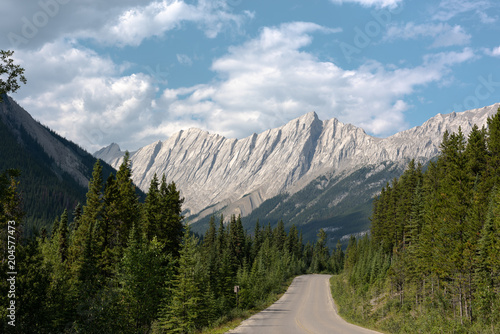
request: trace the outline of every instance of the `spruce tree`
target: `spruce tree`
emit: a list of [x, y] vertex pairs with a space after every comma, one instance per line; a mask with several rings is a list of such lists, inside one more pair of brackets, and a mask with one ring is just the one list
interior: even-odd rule
[[126, 247], [130, 231], [132, 225], [139, 227], [140, 225], [140, 215], [141, 215], [138, 198], [132, 179], [131, 165], [129, 153], [127, 151], [116, 175], [117, 199], [116, 205], [117, 207], [117, 222], [116, 229], [118, 236], [118, 245], [121, 251], [125, 247]]
[[123, 257], [120, 262], [118, 273], [119, 290], [125, 312], [125, 317], [134, 333], [149, 333], [151, 322], [157, 317], [158, 307], [163, 298], [163, 284], [165, 280], [171, 279], [169, 268], [171, 264], [163, 253], [161, 245], [154, 237], [152, 241], [148, 241], [133, 225], [130, 234], [127, 247], [123, 253]]
[[149, 189], [145, 200], [144, 207], [144, 230], [149, 241], [155, 236], [157, 236], [161, 233], [158, 230], [159, 225], [158, 223], [161, 218], [161, 213], [162, 209], [161, 204], [161, 198], [159, 188], [159, 184], [158, 179], [156, 173], [155, 173], [151, 181]]
[[67, 258], [68, 240], [68, 233], [69, 235], [68, 226], [68, 215], [67, 210], [64, 210], [63, 214], [61, 216], [58, 232], [59, 252], [59, 254], [61, 258], [61, 262], [65, 262]]
[[500, 107], [498, 112], [487, 120], [487, 138], [488, 158], [487, 156], [488, 171], [491, 178], [491, 186], [500, 184]]
[[179, 252], [179, 264], [177, 274], [173, 283], [173, 288], [171, 294], [171, 300], [169, 304], [163, 307], [162, 313], [160, 317], [160, 326], [173, 333], [187, 333], [195, 329], [200, 320], [201, 311], [199, 305], [202, 299], [199, 288], [196, 281], [195, 271], [196, 263], [196, 248], [197, 240], [189, 233], [189, 229], [185, 230], [182, 246]]
[[[182, 205], [185, 199], [180, 196], [180, 192], [177, 188], [175, 183], [171, 181], [166, 188], [166, 192], [162, 191], [162, 205], [167, 210], [164, 225], [162, 233], [164, 237], [164, 241], [167, 252], [172, 253], [174, 257], [178, 255], [182, 240], [184, 229], [182, 210]], [[162, 182], [162, 190], [165, 179], [163, 177]]]
[[478, 247], [478, 251], [476, 259], [478, 266], [476, 273], [476, 281], [478, 288], [476, 302], [479, 317], [493, 328], [493, 324], [500, 324], [500, 297], [500, 203], [500, 193], [499, 188], [495, 188], [492, 193], [492, 197], [490, 203], [486, 221], [482, 229]]

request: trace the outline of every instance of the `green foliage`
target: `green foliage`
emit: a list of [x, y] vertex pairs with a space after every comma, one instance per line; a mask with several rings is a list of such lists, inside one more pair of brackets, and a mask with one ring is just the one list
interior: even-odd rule
[[[0, 50], [0, 101], [1, 103], [3, 100], [3, 95], [12, 92], [16, 92], [20, 87], [19, 82], [26, 84], [26, 79], [24, 75], [24, 69], [19, 65], [15, 65], [12, 58], [14, 51], [6, 50], [8, 51]], [[1, 79], [2, 74], [6, 79], [7, 80]]]
[[155, 237], [150, 242], [133, 227], [130, 234], [128, 245], [120, 262], [117, 277], [119, 289], [119, 294], [122, 296], [121, 305], [125, 311], [124, 317], [128, 324], [127, 327], [131, 328], [134, 333], [147, 333], [153, 320], [157, 318], [158, 307], [164, 296], [164, 284], [165, 280], [170, 280], [172, 275], [172, 263], [171, 256], [165, 255], [162, 251], [162, 246]]
[[[208, 230], [201, 242], [184, 224], [181, 212], [183, 200], [175, 184], [153, 178], [145, 203], [140, 203], [131, 179], [130, 163], [126, 155], [117, 175], [110, 174], [104, 183], [102, 163], [95, 162], [84, 205], [76, 204], [71, 218], [66, 208], [53, 220], [51, 232], [23, 239], [20, 233], [15, 234], [19, 245], [18, 255], [24, 266], [18, 272], [19, 293], [23, 294], [17, 299], [20, 308], [16, 330], [20, 333], [190, 333], [212, 326], [216, 326], [248, 312], [251, 308], [261, 308], [282, 292], [293, 276], [307, 272], [338, 272], [345, 262], [340, 240], [331, 256], [327, 245], [328, 235], [324, 229], [318, 229], [318, 241], [305, 247], [302, 243], [302, 234], [293, 224], [288, 232], [281, 221], [273, 230], [270, 223], [263, 229], [257, 221], [253, 235], [245, 231], [241, 217], [231, 216], [227, 221], [221, 216], [216, 227], [216, 216], [210, 219]], [[16, 219], [22, 228], [23, 214], [18, 189], [17, 172], [10, 171], [0, 174], [0, 213], [5, 221]], [[4, 253], [1, 265], [2, 272], [0, 316], [7, 316], [7, 269]], [[235, 295], [235, 285], [240, 288]]]
[[[66, 209], [70, 212], [78, 202], [83, 203], [88, 189], [77, 181], [70, 175], [61, 169], [49, 155], [45, 153], [44, 149], [16, 119], [13, 115], [24, 111], [9, 97], [5, 97], [0, 107], [5, 112], [0, 114], [0, 137], [2, 141], [0, 148], [0, 172], [14, 168], [22, 172], [17, 178], [19, 182], [19, 193], [22, 194], [23, 210], [25, 214], [24, 221], [24, 232], [27, 237], [32, 236], [43, 229], [49, 230], [54, 219]], [[46, 129], [54, 139], [62, 143], [81, 160], [80, 170], [86, 177], [91, 178], [92, 168], [96, 159], [75, 144], [68, 141], [49, 129]], [[103, 172], [107, 175], [113, 171], [112, 167], [102, 162]]]
[[[498, 190], [500, 131], [500, 108], [497, 114], [488, 119], [488, 129], [473, 128], [467, 139], [461, 132], [444, 134], [439, 157], [423, 172], [411, 162], [402, 177], [386, 185], [375, 200], [372, 218], [372, 239], [351, 240], [346, 254], [345, 273], [334, 279], [337, 289], [348, 289], [353, 293], [336, 292], [346, 316], [354, 320], [393, 333], [419, 332], [426, 333], [492, 333], [500, 330], [500, 241], [500, 198]], [[437, 316], [441, 318], [439, 322], [432, 320]]]

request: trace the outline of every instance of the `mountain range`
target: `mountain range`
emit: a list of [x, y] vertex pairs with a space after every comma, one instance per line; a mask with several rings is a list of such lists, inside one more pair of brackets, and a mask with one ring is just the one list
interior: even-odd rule
[[[437, 155], [444, 131], [455, 132], [460, 128], [467, 135], [474, 124], [485, 126], [488, 117], [497, 111], [500, 104], [490, 106], [458, 113], [438, 114], [421, 125], [385, 138], [377, 138], [369, 135], [362, 129], [350, 124], [345, 124], [336, 119], [321, 121], [315, 112], [310, 112], [279, 127], [241, 139], [228, 138], [194, 128], [180, 131], [164, 141], [157, 141], [131, 153], [133, 180], [143, 191], [147, 191], [153, 175], [165, 175], [168, 181], [174, 181], [185, 198], [184, 206], [186, 218], [196, 232], [205, 232], [207, 218], [215, 214], [223, 214], [226, 218], [233, 214], [242, 216], [248, 229], [258, 219], [263, 223], [275, 223], [281, 219], [289, 226], [295, 224], [302, 227], [307, 239], [313, 239], [319, 227], [330, 231], [329, 238], [345, 240], [352, 233], [364, 233], [369, 227], [369, 217], [372, 199], [386, 182], [399, 175], [411, 159], [424, 164]], [[107, 162], [116, 169], [121, 162], [124, 153], [116, 143], [95, 152], [94, 156]]]
[[[76, 144], [62, 137], [37, 121], [26, 111], [10, 97], [4, 94], [0, 106], [0, 172], [10, 169], [16, 169], [20, 171], [19, 182], [19, 191], [22, 199], [25, 215], [25, 233], [29, 234], [44, 227], [50, 232], [51, 225], [55, 218], [61, 215], [66, 208], [70, 214], [79, 202], [84, 205], [89, 181], [92, 174], [93, 166], [97, 160], [92, 155]], [[114, 172], [114, 168], [103, 162], [103, 172], [105, 177]]]

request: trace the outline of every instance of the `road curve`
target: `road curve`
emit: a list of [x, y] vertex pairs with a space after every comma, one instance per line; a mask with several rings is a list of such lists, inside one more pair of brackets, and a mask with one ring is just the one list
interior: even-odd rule
[[345, 333], [359, 334], [378, 333], [374, 331], [353, 325], [348, 323], [337, 314], [331, 294], [329, 281], [330, 275], [304, 275], [295, 278], [287, 291], [278, 301], [268, 308], [261, 312], [242, 322], [240, 326], [226, 333], [253, 333], [264, 334], [268, 333], [277, 334], [281, 333], [292, 334], [299, 333], [322, 334]]

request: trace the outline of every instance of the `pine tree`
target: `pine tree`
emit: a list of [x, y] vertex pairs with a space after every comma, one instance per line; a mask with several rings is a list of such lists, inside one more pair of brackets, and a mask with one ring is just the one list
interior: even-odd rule
[[179, 253], [179, 263], [178, 272], [173, 283], [172, 298], [169, 304], [163, 308], [160, 318], [160, 326], [173, 333], [187, 333], [196, 328], [197, 324], [199, 323], [201, 311], [199, 305], [202, 299], [199, 288], [197, 285], [195, 273], [196, 261], [196, 248], [197, 240], [189, 233], [189, 229], [185, 230], [182, 246]]
[[328, 263], [329, 253], [327, 245], [327, 235], [324, 229], [320, 229], [317, 235], [317, 241], [314, 247], [313, 256], [311, 267], [312, 267], [312, 272], [319, 273], [327, 269]]
[[73, 220], [71, 225], [70, 226], [71, 232], [73, 232], [77, 230], [79, 226], [81, 217], [83, 213], [82, 207], [80, 202], [78, 202], [72, 214], [73, 216]]
[[159, 305], [163, 298], [163, 284], [165, 280], [171, 279], [169, 274], [171, 263], [162, 252], [162, 247], [155, 237], [150, 243], [133, 225], [130, 234], [127, 247], [124, 251], [123, 257], [120, 263], [118, 273], [118, 280], [120, 284], [120, 293], [124, 309], [126, 313], [125, 317], [128, 321], [134, 333], [149, 333], [151, 322], [156, 318]]
[[481, 238], [479, 241], [477, 259], [478, 266], [476, 274], [476, 280], [478, 288], [476, 303], [479, 317], [485, 322], [491, 324], [493, 329], [493, 324], [500, 324], [500, 262], [500, 191], [496, 187], [493, 192], [486, 221], [481, 233]]
[[140, 218], [141, 214], [139, 205], [138, 196], [136, 193], [135, 187], [132, 181], [132, 175], [130, 163], [130, 157], [128, 152], [126, 152], [121, 165], [116, 175], [117, 199], [116, 203], [117, 219], [116, 229], [118, 237], [118, 246], [122, 249], [126, 247], [130, 231], [132, 225], [139, 227], [140, 225]]
[[69, 235], [68, 226], [68, 215], [67, 210], [64, 210], [63, 214], [62, 214], [60, 219], [59, 228], [57, 232], [58, 241], [59, 245], [58, 249], [61, 260], [61, 262], [65, 262], [67, 258], [68, 242], [68, 233]]
[[85, 206], [83, 208], [83, 213], [79, 220], [79, 227], [74, 230], [70, 238], [70, 244], [68, 248], [68, 257], [71, 273], [72, 271], [74, 277], [77, 277], [84, 263], [83, 264], [85, 254], [94, 256], [93, 251], [89, 248], [88, 239], [92, 237], [94, 227], [102, 218], [103, 205], [102, 200], [102, 181], [102, 167], [98, 159], [94, 166], [92, 177], [89, 183], [89, 189], [86, 196], [87, 198]]
[[279, 250], [282, 250], [284, 247], [286, 239], [286, 234], [284, 226], [284, 222], [280, 219], [277, 226], [274, 230], [273, 240], [275, 245], [276, 245]]
[[488, 171], [491, 178], [491, 186], [500, 184], [500, 107], [498, 112], [493, 116], [488, 118], [487, 123], [488, 128], [487, 133], [487, 147], [489, 153], [487, 157]]
[[184, 230], [182, 211], [182, 204], [185, 198], [181, 198], [180, 194], [174, 182], [167, 184], [165, 177], [165, 175], [163, 175], [160, 187], [161, 205], [163, 210], [158, 223], [159, 225], [157, 228], [158, 240], [165, 244], [165, 251], [172, 254], [177, 258]]
[[333, 274], [338, 274], [343, 270], [344, 266], [344, 257], [345, 257], [340, 240], [338, 240], [336, 246], [335, 250], [332, 254], [331, 259], [331, 263], [330, 267]]
[[157, 236], [161, 233], [158, 230], [158, 222], [161, 218], [161, 198], [159, 188], [159, 184], [158, 179], [156, 173], [155, 173], [151, 181], [150, 185], [144, 205], [144, 229], [148, 240], [152, 240], [153, 236]]
[[298, 259], [300, 256], [301, 250], [301, 246], [299, 243], [299, 237], [297, 227], [293, 224], [290, 229], [285, 242], [285, 247], [288, 252], [293, 255]]
[[[18, 274], [16, 278], [16, 302], [19, 306], [16, 316], [16, 328], [19, 333], [48, 333], [53, 331], [52, 322], [54, 316], [50, 308], [51, 300], [49, 300], [50, 273], [47, 268], [43, 263], [43, 257], [38, 240], [30, 240], [25, 247], [18, 247], [17, 252], [17, 261], [23, 265], [18, 267]], [[13, 332], [11, 326], [6, 326], [3, 328], [5, 333]], [[8, 323], [5, 320], [4, 324]]]
[[231, 218], [229, 226], [228, 246], [232, 259], [232, 271], [236, 274], [239, 267], [243, 265], [243, 261], [246, 256], [245, 251], [245, 237], [244, 230], [242, 224], [241, 218], [239, 215], [237, 219], [234, 215]]
[[120, 221], [118, 200], [119, 202], [119, 195], [116, 181], [114, 175], [110, 174], [107, 179], [104, 189], [102, 201], [102, 220], [96, 222], [94, 235], [96, 247], [95, 249], [97, 264], [99, 271], [99, 275], [105, 277], [109, 278], [115, 273], [116, 265], [120, 259], [120, 252], [119, 227]]
[[[22, 230], [24, 214], [22, 207], [22, 199], [18, 191], [19, 181], [16, 179], [20, 176], [20, 172], [16, 170], [10, 169], [0, 174], [0, 249], [2, 253], [1, 257], [2, 263], [6, 263], [8, 253], [7, 252], [8, 237], [7, 236], [10, 230], [10, 237], [15, 236], [16, 245], [21, 235]], [[10, 242], [14, 241], [11, 237]]]

